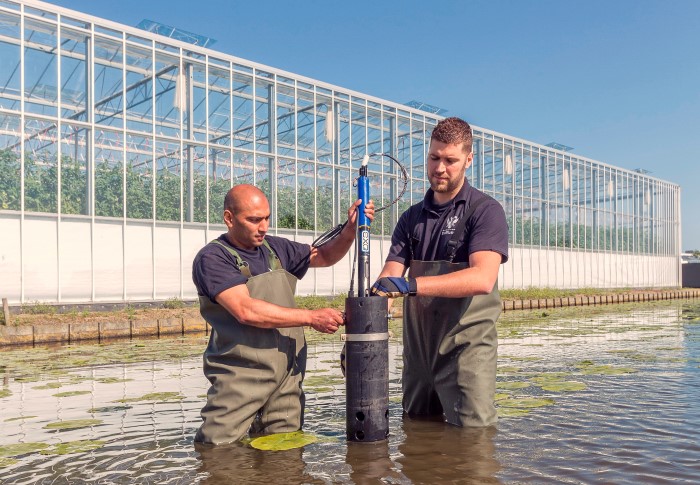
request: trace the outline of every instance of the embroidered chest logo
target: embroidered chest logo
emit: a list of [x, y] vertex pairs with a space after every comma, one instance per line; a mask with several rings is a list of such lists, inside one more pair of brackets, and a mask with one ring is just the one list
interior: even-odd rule
[[450, 235], [454, 234], [455, 230], [455, 227], [459, 219], [457, 216], [454, 216], [450, 217], [446, 220], [445, 225], [441, 233], [441, 235]]

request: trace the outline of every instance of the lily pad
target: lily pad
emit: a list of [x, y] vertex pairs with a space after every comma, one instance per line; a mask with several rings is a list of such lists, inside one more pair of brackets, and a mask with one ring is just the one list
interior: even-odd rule
[[512, 395], [508, 393], [496, 393], [494, 397], [494, 400], [497, 401], [508, 398]]
[[3, 421], [8, 422], [15, 421], [33, 418], [35, 418], [38, 416], [18, 416], [20, 417], [8, 418]]
[[313, 435], [304, 433], [303, 431], [295, 431], [297, 432], [273, 434], [256, 438], [250, 441], [250, 446], [259, 450], [272, 451], [279, 451], [299, 448], [317, 441], [317, 437]]
[[544, 390], [556, 392], [568, 392], [584, 390], [587, 388], [586, 384], [576, 381], [552, 381], [545, 383], [541, 384], [540, 387]]
[[103, 447], [105, 442], [100, 440], [78, 440], [75, 441], [57, 444], [50, 448], [42, 450], [40, 453], [46, 455], [62, 455], [76, 453], [81, 453], [94, 450]]
[[12, 392], [8, 389], [0, 389], [0, 398], [8, 397], [12, 395]]
[[53, 394], [54, 397], [68, 397], [87, 394], [91, 394], [91, 391], [84, 390], [82, 391], [70, 391]]
[[104, 421], [96, 419], [82, 419], [80, 420], [73, 420], [61, 421], [47, 424], [42, 428], [47, 429], [64, 430], [81, 428], [88, 427], [100, 424]]
[[19, 443], [7, 445], [0, 446], [0, 458], [17, 456], [22, 455], [33, 453], [44, 449], [49, 447], [48, 443], [32, 442], [27, 443]]
[[528, 387], [531, 385], [529, 382], [519, 381], [508, 381], [504, 382], [497, 382], [496, 386], [498, 389], [509, 390], [520, 389]]
[[129, 402], [152, 401], [175, 401], [184, 399], [183, 395], [177, 392], [158, 392], [156, 393], [152, 393], [146, 394], [140, 397], [132, 398], [126, 398], [115, 401], [116, 402], [128, 403]]

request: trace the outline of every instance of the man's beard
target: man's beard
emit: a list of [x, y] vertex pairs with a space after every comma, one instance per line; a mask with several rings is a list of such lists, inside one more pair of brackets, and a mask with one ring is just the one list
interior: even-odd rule
[[441, 193], [448, 193], [453, 191], [457, 189], [464, 178], [465, 172], [466, 171], [462, 171], [458, 177], [453, 180], [445, 179], [439, 180], [440, 184], [434, 182], [434, 177], [430, 177], [430, 184], [431, 188], [434, 192]]

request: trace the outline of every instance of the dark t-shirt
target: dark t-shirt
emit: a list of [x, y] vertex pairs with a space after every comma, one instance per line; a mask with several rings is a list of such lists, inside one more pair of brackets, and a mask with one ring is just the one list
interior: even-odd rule
[[387, 260], [401, 263], [408, 267], [413, 253], [413, 259], [425, 261], [440, 261], [446, 259], [447, 243], [454, 233], [455, 226], [472, 202], [483, 197], [487, 198], [475, 210], [467, 222], [464, 233], [460, 240], [453, 262], [467, 262], [470, 254], [479, 251], [493, 251], [502, 255], [502, 264], [508, 260], [508, 228], [504, 210], [500, 203], [491, 197], [470, 186], [465, 178], [465, 183], [455, 198], [444, 204], [437, 205], [433, 201], [433, 189], [428, 190], [423, 201], [414, 205], [402, 214], [392, 236], [392, 245]]
[[[247, 278], [241, 273], [236, 264], [236, 260], [230, 252], [219, 244], [212, 242], [203, 247], [196, 256], [193, 262], [192, 278], [199, 295], [205, 295], [215, 302], [215, 296], [225, 290], [247, 282]], [[283, 268], [300, 280], [308, 269], [310, 262], [310, 246], [274, 236], [266, 236], [265, 239], [278, 257]], [[228, 241], [223, 233], [217, 240], [228, 246], [234, 248], [243, 260], [248, 263], [251, 274], [255, 276], [270, 271], [269, 262], [270, 253], [263, 245], [252, 250], [245, 250], [234, 247]]]

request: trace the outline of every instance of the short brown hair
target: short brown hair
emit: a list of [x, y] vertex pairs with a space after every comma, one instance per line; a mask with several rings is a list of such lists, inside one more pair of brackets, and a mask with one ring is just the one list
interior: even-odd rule
[[443, 143], [457, 145], [463, 142], [463, 148], [466, 153], [470, 153], [472, 149], [472, 131], [470, 125], [465, 121], [456, 117], [450, 117], [440, 121], [433, 130], [431, 136], [431, 140], [436, 140]]

